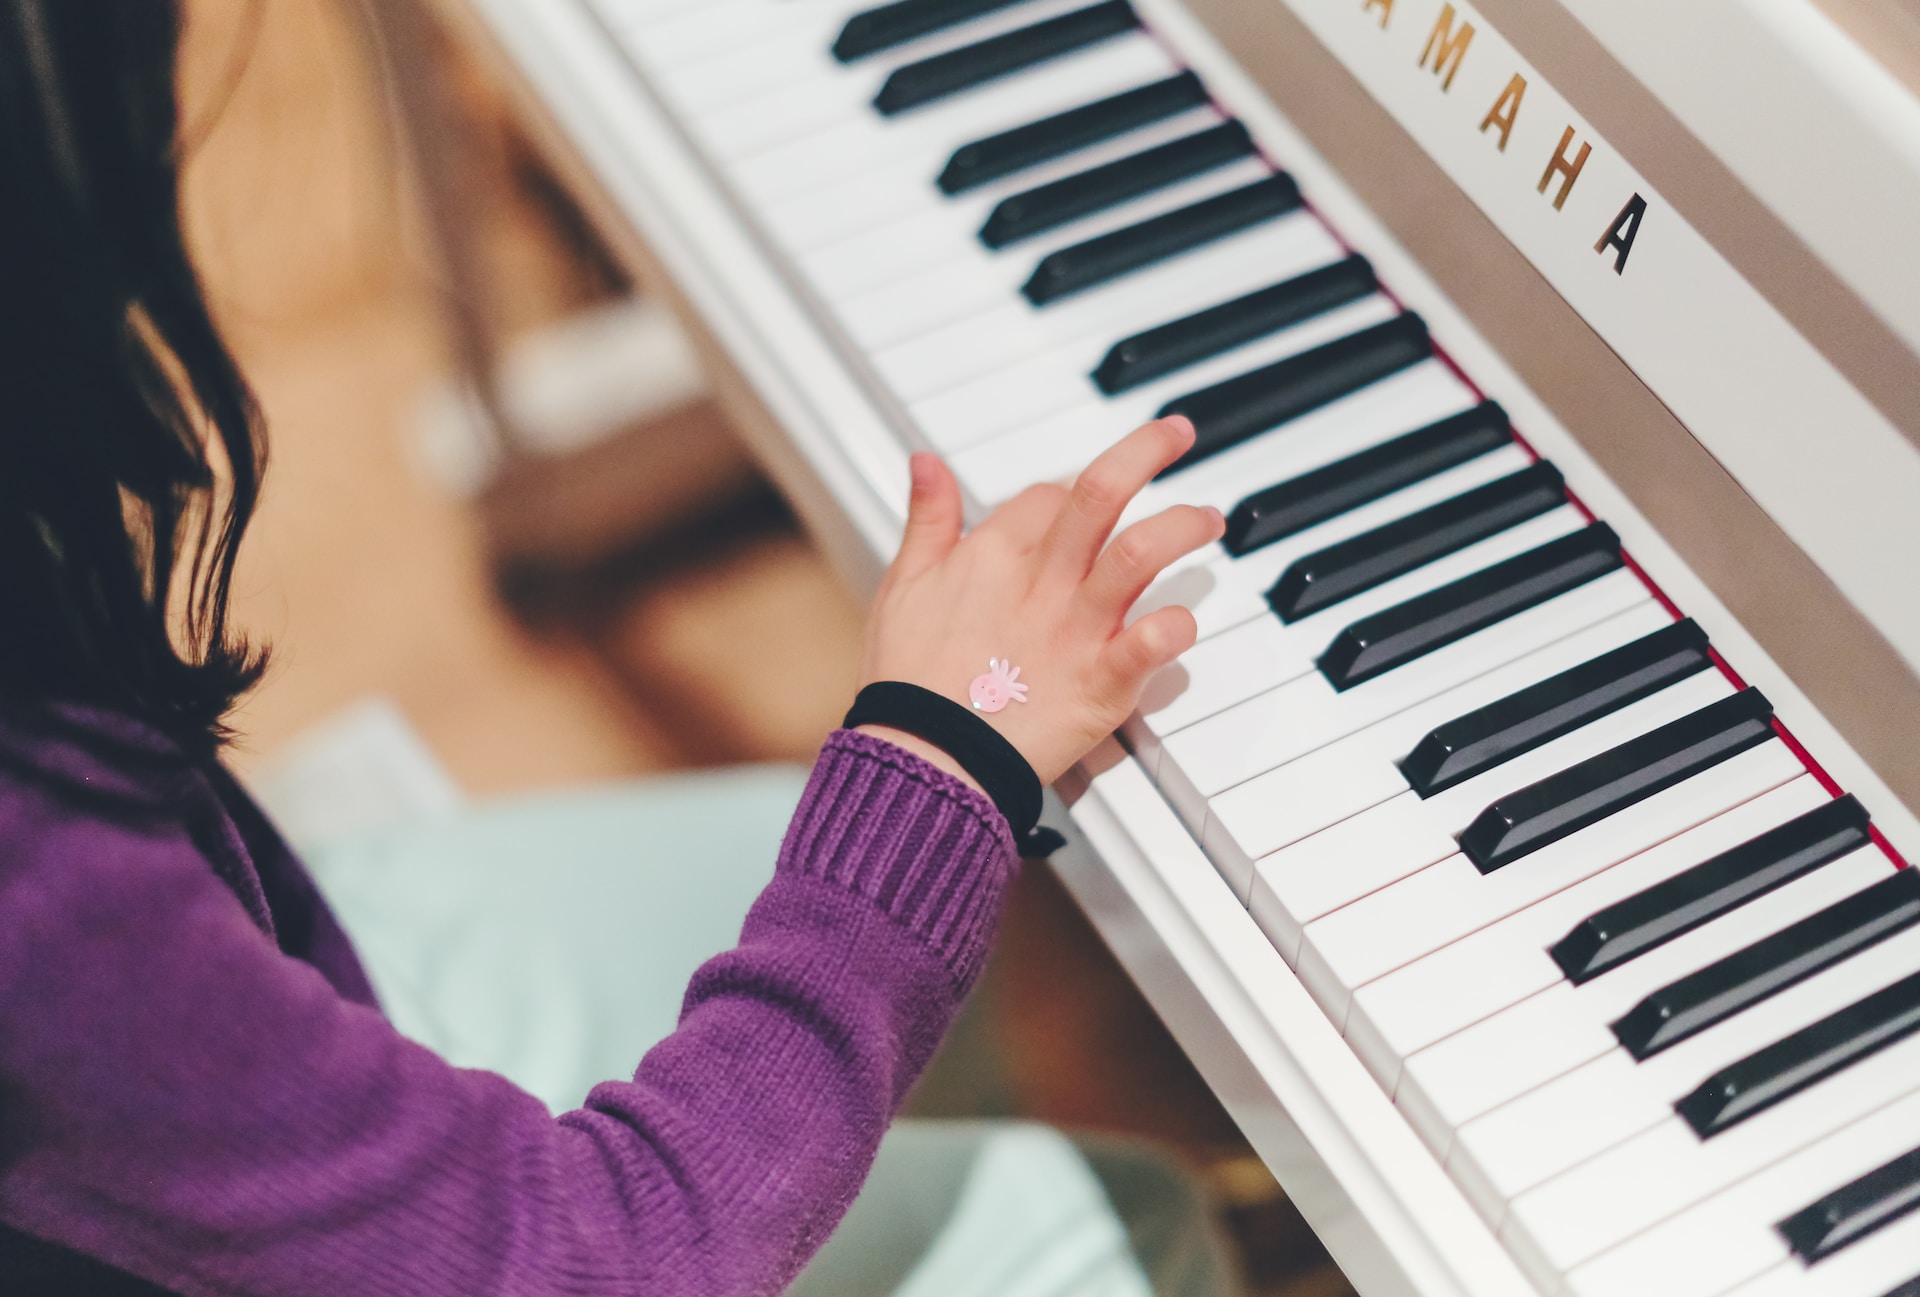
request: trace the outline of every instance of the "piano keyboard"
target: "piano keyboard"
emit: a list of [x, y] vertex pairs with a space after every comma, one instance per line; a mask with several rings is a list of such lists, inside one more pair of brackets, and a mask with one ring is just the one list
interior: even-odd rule
[[1142, 606], [1191, 606], [1202, 638], [1151, 690], [1124, 732], [1132, 753], [1356, 1056], [1534, 1283], [1545, 1293], [1880, 1297], [1920, 1291], [1920, 887], [1855, 798], [1844, 794], [1584, 503], [1282, 168], [1123, 0], [910, 0], [869, 9], [842, 0], [587, 0], [840, 340], [984, 510], [1038, 481], [1066, 478], [1139, 422], [1175, 411], [1194, 420], [1197, 446], [1144, 493], [1135, 515], [1178, 503], [1216, 505], [1230, 518], [1225, 540], [1164, 577]]

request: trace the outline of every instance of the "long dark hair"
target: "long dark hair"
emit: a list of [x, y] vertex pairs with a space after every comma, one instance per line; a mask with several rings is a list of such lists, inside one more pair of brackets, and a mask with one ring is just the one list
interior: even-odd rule
[[263, 659], [227, 628], [229, 596], [238, 542], [257, 501], [264, 450], [256, 404], [211, 318], [181, 232], [175, 69], [182, 23], [179, 0], [0, 0], [0, 328], [0, 692], [17, 698], [79, 701], [129, 711], [204, 754], [224, 740], [223, 715], [260, 674]]

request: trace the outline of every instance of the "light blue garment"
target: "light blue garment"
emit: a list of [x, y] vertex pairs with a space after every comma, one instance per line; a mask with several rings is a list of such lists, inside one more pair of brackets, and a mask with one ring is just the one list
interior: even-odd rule
[[387, 1014], [399, 1029], [457, 1064], [504, 1073], [560, 1113], [579, 1106], [594, 1083], [631, 1076], [642, 1053], [676, 1027], [686, 984], [703, 961], [735, 944], [751, 901], [770, 881], [779, 844], [805, 784], [806, 772], [789, 767], [761, 767], [506, 799], [407, 827], [319, 847], [307, 859], [328, 901], [352, 938]]
[[[807, 776], [797, 768], [765, 767], [672, 777], [590, 790], [516, 798], [309, 850], [307, 864], [356, 946], [384, 1008], [399, 1029], [457, 1064], [501, 1072], [561, 1112], [573, 1108], [602, 1079], [630, 1076], [644, 1051], [675, 1028], [685, 986], [701, 962], [735, 943], [750, 903], [771, 877], [778, 846]], [[1014, 1122], [899, 1122], [888, 1136], [867, 1187], [843, 1225], [791, 1292], [800, 1297], [1224, 1297], [1235, 1291], [1200, 1196], [1172, 1166], [1138, 1147], [1097, 1160], [1050, 1127]], [[1104, 1181], [1096, 1164], [1124, 1169]], [[1136, 1255], [1144, 1237], [1152, 1239], [1151, 1256]]]

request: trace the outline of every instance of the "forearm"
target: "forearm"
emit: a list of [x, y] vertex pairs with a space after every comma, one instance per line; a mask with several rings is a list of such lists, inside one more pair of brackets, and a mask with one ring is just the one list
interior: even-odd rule
[[[1005, 825], [985, 799], [870, 736], [841, 733], [825, 749], [782, 849], [776, 878], [750, 912], [739, 946], [705, 965], [692, 980], [679, 1030], [646, 1055], [632, 1085], [602, 1085], [563, 1124], [615, 1146], [634, 1134], [673, 1166], [675, 1181], [699, 1186], [670, 1209], [633, 1212], [650, 1229], [683, 1232], [685, 1249], [702, 1252], [712, 1291], [779, 1290], [832, 1229], [862, 1183], [885, 1129], [978, 976], [1015, 859]], [[650, 1291], [672, 1291], [652, 1275]]]
[[1003, 822], [982, 798], [872, 738], [842, 735], [829, 745], [783, 850], [776, 879], [753, 909], [738, 947], [703, 966], [689, 991], [680, 1029], [642, 1060], [634, 1079], [599, 1086], [581, 1111], [556, 1119], [501, 1078], [451, 1068], [271, 949], [186, 844], [123, 838], [111, 852], [53, 850], [43, 885], [0, 897], [35, 918], [10, 958], [0, 959], [0, 1079], [14, 1098], [0, 1112], [0, 1135], [18, 1154], [0, 1166], [0, 1220], [90, 1253], [184, 1293], [712, 1293], [776, 1291], [825, 1237], [857, 1190], [888, 1121], [977, 975], [1013, 861]]

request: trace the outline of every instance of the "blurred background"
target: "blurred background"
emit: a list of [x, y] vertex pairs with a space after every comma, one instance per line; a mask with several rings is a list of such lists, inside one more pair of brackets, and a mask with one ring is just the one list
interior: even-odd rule
[[[348, 0], [191, 0], [184, 90], [190, 237], [221, 321], [265, 408], [272, 446], [266, 498], [245, 550], [237, 593], [241, 625], [275, 652], [270, 674], [239, 714], [235, 763], [296, 840], [310, 842], [472, 799], [734, 762], [809, 762], [852, 694], [864, 615], [746, 453], [667, 309], [628, 279], [522, 132], [504, 95], [452, 34], [428, 21], [396, 27], [385, 15]], [[1204, 1177], [1258, 1294], [1336, 1294], [1351, 1290], [1049, 871], [1034, 866], [1019, 884], [985, 985], [909, 1107], [918, 1116], [1029, 1116], [1076, 1130], [1144, 1135], [1175, 1151]], [[460, 375], [485, 373], [515, 435], [509, 454]], [[423, 155], [403, 125], [425, 94], [438, 132]], [[436, 211], [420, 178], [422, 156], [459, 200]], [[395, 79], [387, 69], [424, 64], [432, 77]]]

